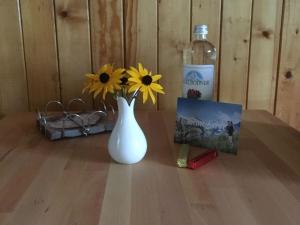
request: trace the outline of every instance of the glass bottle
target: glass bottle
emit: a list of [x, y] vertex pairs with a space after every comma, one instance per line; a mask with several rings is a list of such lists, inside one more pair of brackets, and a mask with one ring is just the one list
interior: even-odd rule
[[194, 29], [193, 36], [193, 40], [188, 47], [183, 50], [183, 97], [200, 99], [207, 100], [213, 100], [214, 78], [214, 71], [216, 59], [216, 49], [212, 43], [207, 40], [208, 30], [207, 25], [196, 25]]

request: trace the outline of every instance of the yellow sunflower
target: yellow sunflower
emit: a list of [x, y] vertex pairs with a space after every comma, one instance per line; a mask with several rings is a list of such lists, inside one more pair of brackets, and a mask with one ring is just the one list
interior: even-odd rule
[[91, 92], [91, 87], [93, 86], [94, 80], [88, 77], [86, 77], [86, 79], [83, 90], [82, 89], [82, 94], [86, 92], [87, 91], [89, 91], [89, 95]]
[[127, 72], [130, 76], [128, 80], [132, 83], [129, 83], [130, 87], [128, 91], [129, 93], [138, 90], [142, 92], [143, 94], [143, 104], [147, 101], [149, 94], [151, 98], [154, 105], [156, 101], [153, 91], [164, 94], [163, 88], [160, 84], [154, 83], [157, 82], [162, 76], [159, 74], [153, 74], [145, 68], [143, 67], [141, 63], [138, 64], [138, 69], [131, 67], [130, 68]]
[[101, 67], [99, 71], [95, 74], [85, 74], [88, 79], [84, 88], [83, 91], [84, 92], [89, 89], [89, 93], [95, 92], [94, 93], [94, 98], [96, 98], [98, 94], [102, 93], [103, 100], [104, 99], [105, 99], [107, 92], [114, 93], [115, 90], [119, 90], [121, 89], [120, 85], [121, 81], [120, 80], [122, 73], [126, 70], [121, 68], [114, 70], [113, 71], [113, 66], [110, 64], [105, 64], [105, 65]]

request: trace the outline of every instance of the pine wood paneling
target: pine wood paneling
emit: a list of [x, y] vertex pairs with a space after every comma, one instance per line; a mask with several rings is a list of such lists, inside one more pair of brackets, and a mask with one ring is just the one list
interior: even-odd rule
[[166, 91], [166, 95], [159, 95], [159, 109], [175, 109], [176, 105], [177, 97], [182, 96], [182, 50], [190, 41], [190, 8], [191, 4], [190, 0], [183, 1], [179, 0], [167, 1], [163, 0], [159, 2], [159, 55], [159, 71], [163, 76], [161, 83], [164, 87]]
[[[116, 67], [124, 67], [124, 46], [123, 13], [123, 4], [122, 0], [90, 0], [91, 29], [92, 49], [92, 61], [93, 63], [92, 68], [95, 73], [102, 65], [109, 63], [113, 64]], [[114, 104], [114, 107], [116, 107], [115, 102], [109, 94], [105, 101], [105, 102], [109, 103], [110, 102]], [[95, 104], [98, 109], [99, 106], [99, 102], [102, 101], [102, 97], [98, 97], [95, 101]]]
[[220, 81], [220, 101], [239, 103], [246, 105], [247, 85], [248, 64], [251, 16], [252, 0], [224, 0], [223, 5], [222, 32], [221, 48]]
[[[204, 24], [208, 25], [208, 40], [215, 46], [217, 50], [217, 54], [219, 54], [220, 27], [221, 17], [221, 9], [222, 1], [220, 0], [192, 0], [192, 29], [193, 31], [195, 25], [200, 24]], [[217, 99], [218, 91], [218, 60], [219, 62], [218, 56], [215, 67], [214, 91], [214, 99]]]
[[[84, 74], [91, 71], [91, 62], [89, 20], [88, 0], [55, 0], [57, 28], [57, 35], [59, 54], [59, 63], [61, 83], [61, 90], [62, 100], [66, 102], [73, 98], [81, 96], [81, 91], [85, 79]], [[84, 100], [91, 100], [90, 96]]]
[[[0, 114], [42, 108], [49, 100], [58, 99], [66, 101], [74, 97], [80, 96], [85, 72], [96, 72], [104, 63], [112, 63], [117, 67], [135, 65], [140, 62], [149, 69], [163, 75], [161, 82], [165, 89], [166, 95], [158, 95], [158, 103], [154, 106], [150, 101], [143, 106], [140, 99], [135, 107], [141, 109], [176, 109], [176, 98], [182, 95], [182, 49], [191, 41], [191, 31], [196, 24], [208, 24], [209, 28], [208, 38], [216, 47], [220, 57], [216, 65], [215, 87], [214, 94], [221, 101], [239, 103], [250, 109], [264, 109], [273, 113], [286, 122], [300, 130], [300, 78], [299, 55], [300, 3], [296, 0], [0, 0]], [[115, 103], [111, 96], [105, 102]], [[98, 108], [100, 99], [96, 99], [94, 103]], [[91, 102], [91, 96], [83, 96]]]
[[123, 20], [123, 7], [122, 0], [90, 0], [91, 26], [92, 49], [93, 61], [93, 70], [96, 71], [104, 64], [108, 63], [112, 63], [116, 66], [124, 66], [124, 55]]
[[60, 99], [59, 80], [59, 76], [57, 58], [56, 35], [54, 13], [54, 6], [52, 1], [46, 0], [21, 0], [21, 7], [23, 24], [25, 56], [27, 72], [28, 92], [30, 101], [30, 109], [34, 111], [37, 107], [44, 108], [46, 102], [55, 99], [55, 100]]
[[28, 110], [28, 105], [27, 86], [23, 50], [22, 35], [19, 10], [19, 0], [2, 0], [0, 3], [0, 21], [6, 21], [4, 22], [0, 22], [0, 70], [0, 113], [8, 113], [16, 111], [24, 111]]
[[278, 60], [279, 44], [281, 23], [281, 19], [283, 0], [254, 0], [251, 44], [250, 63], [249, 68], [248, 101], [247, 105], [249, 109], [264, 109], [273, 113], [274, 107], [276, 85]]
[[[125, 12], [125, 35], [126, 45], [125, 65], [128, 69], [129, 66], [137, 66], [137, 63], [141, 62], [145, 67], [155, 73], [157, 72], [157, 5], [157, 0], [125, 0], [125, 6], [124, 4]], [[157, 105], [153, 105], [151, 100], [146, 103], [147, 104], [142, 104], [142, 98], [140, 93], [137, 107], [144, 109], [155, 109]]]
[[297, 0], [285, 0], [285, 6], [283, 27], [282, 40], [282, 44], [280, 62], [280, 66], [277, 95], [276, 114], [279, 118], [288, 123], [299, 130], [300, 130], [300, 62], [300, 36], [299, 32], [300, 28], [300, 18], [299, 14], [300, 10], [300, 2]]

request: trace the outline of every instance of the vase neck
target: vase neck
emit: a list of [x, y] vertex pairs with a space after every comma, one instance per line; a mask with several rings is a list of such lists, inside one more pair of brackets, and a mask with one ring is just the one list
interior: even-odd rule
[[117, 99], [118, 109], [119, 113], [132, 114], [133, 116], [135, 101], [135, 99], [133, 99], [130, 103], [130, 105], [129, 105], [127, 100], [123, 97], [118, 97]]

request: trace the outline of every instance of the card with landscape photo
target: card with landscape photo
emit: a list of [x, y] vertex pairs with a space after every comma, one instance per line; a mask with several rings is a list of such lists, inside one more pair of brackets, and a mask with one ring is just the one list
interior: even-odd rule
[[176, 129], [174, 141], [178, 143], [189, 143], [189, 144], [206, 148], [211, 149], [219, 150], [223, 152], [232, 153], [236, 154], [238, 149], [240, 130], [242, 106], [237, 104], [223, 103], [219, 103], [211, 101], [182, 98], [178, 98], [177, 103]]

